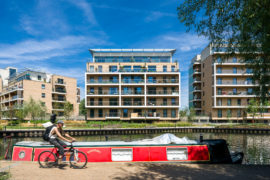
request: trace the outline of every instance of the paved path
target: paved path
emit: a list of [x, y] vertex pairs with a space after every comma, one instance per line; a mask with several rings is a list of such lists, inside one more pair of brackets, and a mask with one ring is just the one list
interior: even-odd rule
[[4, 168], [12, 174], [11, 179], [18, 180], [62, 180], [60, 179], [69, 180], [87, 180], [91, 179], [95, 180], [112, 179], [117, 180], [158, 179], [167, 179], [171, 180], [176, 179], [197, 179], [201, 180], [206, 179], [216, 179], [220, 180], [227, 179], [270, 179], [270, 166], [237, 165], [222, 165], [200, 164], [191, 164], [169, 163], [125, 163], [121, 162], [117, 163], [88, 163], [87, 168], [83, 169], [71, 169], [68, 165], [61, 169], [57, 168], [44, 169], [39, 167], [38, 163], [34, 162], [20, 162], [0, 161], [0, 170]]

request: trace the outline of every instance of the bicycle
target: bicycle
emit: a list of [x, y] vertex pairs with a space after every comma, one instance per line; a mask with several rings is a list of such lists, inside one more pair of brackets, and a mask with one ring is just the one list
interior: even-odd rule
[[[63, 157], [61, 158], [64, 159], [67, 161], [69, 160], [70, 166], [76, 169], [81, 169], [85, 167], [87, 163], [88, 160], [86, 154], [76, 149], [74, 149], [72, 142], [69, 149], [65, 149], [64, 152], [65, 152]], [[52, 151], [48, 151], [48, 150], [41, 152], [38, 157], [38, 161], [41, 167], [44, 168], [50, 168], [54, 166], [58, 165], [59, 154], [59, 150], [55, 147], [54, 147]], [[57, 149], [56, 153], [53, 152], [55, 148], [56, 149]]]

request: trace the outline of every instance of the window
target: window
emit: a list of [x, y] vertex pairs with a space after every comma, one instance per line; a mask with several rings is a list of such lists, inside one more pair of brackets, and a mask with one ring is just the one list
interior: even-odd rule
[[94, 109], [90, 109], [90, 117], [93, 118], [94, 118]]
[[94, 82], [94, 77], [90, 77], [90, 83], [94, 83], [95, 81]]
[[220, 109], [218, 109], [218, 117], [221, 118], [222, 116], [222, 110]]
[[98, 78], [98, 82], [101, 83], [102, 83], [102, 76], [99, 76]]
[[42, 98], [45, 98], [45, 93], [42, 93]]
[[237, 112], [237, 117], [241, 117], [242, 115], [242, 113], [240, 109], [238, 109]]
[[104, 99], [100, 98], [98, 100], [98, 105], [101, 106], [103, 105], [103, 100]]
[[166, 107], [167, 103], [167, 98], [163, 98], [163, 105], [165, 105]]
[[222, 88], [218, 88], [218, 95], [222, 95]]
[[117, 72], [117, 66], [109, 66], [109, 71], [112, 72]]
[[163, 66], [163, 72], [167, 72], [167, 66]]
[[156, 66], [148, 66], [148, 71], [151, 72], [156, 72]]
[[133, 71], [136, 72], [141, 72], [142, 70], [141, 66], [133, 66]]
[[233, 84], [236, 85], [237, 83], [237, 78], [233, 78]]
[[171, 66], [171, 72], [175, 72], [175, 66]]
[[125, 95], [132, 94], [132, 92], [130, 88], [126, 87], [124, 87], [123, 90], [123, 94]]
[[123, 109], [123, 117], [128, 117], [128, 109]]
[[250, 74], [253, 73], [252, 69], [248, 68], [246, 69], [246, 73]]
[[167, 117], [167, 109], [164, 109], [163, 112], [163, 117]]
[[102, 87], [98, 87], [98, 94], [101, 95], [103, 94], [103, 90]]
[[173, 98], [171, 100], [172, 105], [176, 105], [176, 100], [177, 99]]
[[218, 62], [216, 63], [221, 63], [222, 61], [222, 60], [219, 56], [216, 61]]
[[118, 83], [118, 77], [117, 76], [113, 76], [111, 77], [110, 78], [110, 82], [114, 83]]
[[237, 74], [237, 67], [233, 67], [233, 74]]
[[142, 88], [140, 87], [135, 87], [134, 89], [134, 93], [137, 94], [144, 94], [142, 92]]
[[131, 72], [131, 66], [124, 66], [123, 69], [124, 72]]
[[237, 99], [237, 105], [240, 106], [241, 106], [241, 99]]
[[252, 78], [246, 78], [246, 84], [252, 84]]
[[222, 84], [222, 78], [218, 78], [217, 80], [217, 84]]
[[247, 95], [253, 95], [253, 88], [247, 88]]
[[233, 57], [232, 60], [233, 63], [237, 63], [237, 58], [235, 57]]
[[221, 74], [222, 72], [222, 68], [220, 67], [217, 68], [217, 73]]
[[94, 98], [90, 98], [90, 105], [93, 106], [94, 104]]
[[41, 87], [43, 89], [45, 89], [45, 84], [42, 84]]
[[94, 94], [94, 88], [90, 88], [90, 94]]
[[177, 110], [173, 109], [171, 111], [171, 117], [174, 118], [176, 117], [176, 111]]
[[227, 117], [232, 117], [232, 112], [229, 108], [227, 111]]
[[237, 88], [233, 88], [233, 95], [237, 95]]
[[222, 106], [222, 99], [218, 99], [218, 100], [217, 103], [218, 101], [218, 106]]
[[99, 118], [103, 117], [103, 109], [98, 109], [98, 117], [101, 117]]
[[41, 80], [41, 75], [38, 75], [38, 80]]
[[167, 87], [163, 87], [163, 94], [167, 94]]
[[227, 105], [230, 106], [231, 106], [231, 99], [227, 99]]
[[132, 101], [131, 98], [124, 98], [123, 101], [123, 105], [126, 106], [131, 106], [132, 105]]
[[94, 66], [90, 66], [90, 72], [94, 72]]
[[109, 90], [109, 94], [113, 95], [117, 95], [118, 93], [118, 88], [116, 87], [110, 87]]
[[102, 66], [100, 64], [98, 67], [98, 72], [102, 72]]

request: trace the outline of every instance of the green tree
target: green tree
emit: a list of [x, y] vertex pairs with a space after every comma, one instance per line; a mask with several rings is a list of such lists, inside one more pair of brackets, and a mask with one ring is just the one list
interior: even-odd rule
[[195, 118], [196, 114], [196, 113], [195, 109], [191, 107], [188, 112], [188, 120], [189, 122], [193, 122]]
[[71, 104], [68, 100], [66, 103], [65, 101], [64, 108], [64, 115], [67, 121], [69, 119], [73, 110], [73, 104]]
[[83, 99], [80, 101], [79, 108], [79, 114], [82, 115], [86, 115], [85, 103], [85, 99]]
[[47, 109], [45, 105], [45, 104], [40, 101], [35, 101], [31, 96], [29, 100], [30, 101], [25, 101], [24, 104], [24, 108], [26, 115], [26, 116], [30, 116], [30, 119], [33, 121], [37, 120], [37, 118], [41, 118], [45, 116]]
[[222, 48], [226, 50], [228, 56], [232, 56], [236, 53], [240, 56], [243, 62], [248, 64], [246, 65], [253, 70], [253, 80], [260, 85], [256, 87], [255, 92], [260, 99], [261, 103], [266, 103], [265, 102], [269, 96], [267, 84], [269, 83], [270, 79], [269, 75], [270, 63], [270, 22], [269, 24], [270, 15], [269, 11], [270, 7], [270, 0], [190, 0], [186, 0], [181, 3], [177, 9], [180, 22], [184, 23], [187, 28], [187, 31], [194, 30], [200, 35], [207, 37], [214, 46], [216, 51], [218, 51]]
[[179, 111], [179, 116], [181, 120], [185, 120], [183, 119], [186, 118], [188, 114], [189, 109], [187, 107]]
[[27, 114], [23, 105], [16, 105], [15, 107], [16, 111], [15, 112], [15, 116], [19, 121], [23, 121]]
[[[247, 111], [247, 113], [251, 114], [253, 119], [252, 118], [252, 123], [254, 123], [254, 121], [256, 114], [260, 112], [260, 105], [258, 101], [255, 100], [257, 99], [251, 99], [249, 102], [249, 104], [246, 111]], [[248, 117], [248, 114], [247, 115]]]

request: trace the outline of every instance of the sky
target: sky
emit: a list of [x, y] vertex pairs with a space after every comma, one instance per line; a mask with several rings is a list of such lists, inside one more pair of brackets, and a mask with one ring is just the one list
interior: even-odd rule
[[188, 106], [188, 68], [191, 60], [195, 55], [200, 53], [208, 43], [207, 39], [203, 37], [198, 37], [196, 33], [192, 32], [186, 32], [186, 27], [178, 19], [177, 12], [177, 8], [183, 0], [138, 0], [134, 1], [128, 0], [105, 0], [101, 1], [83, 0], [1, 0], [0, 5], [0, 68], [4, 68], [9, 66], [16, 67], [20, 69], [28, 68], [76, 78], [81, 89], [81, 97], [84, 97], [84, 74], [86, 70], [86, 63], [92, 59], [91, 55], [88, 50], [91, 48], [107, 48], [111, 49], [128, 48], [156, 48], [160, 49], [165, 48], [172, 48], [177, 50], [173, 58], [179, 62], [180, 69], [182, 78], [181, 83], [181, 101], [182, 107]]

